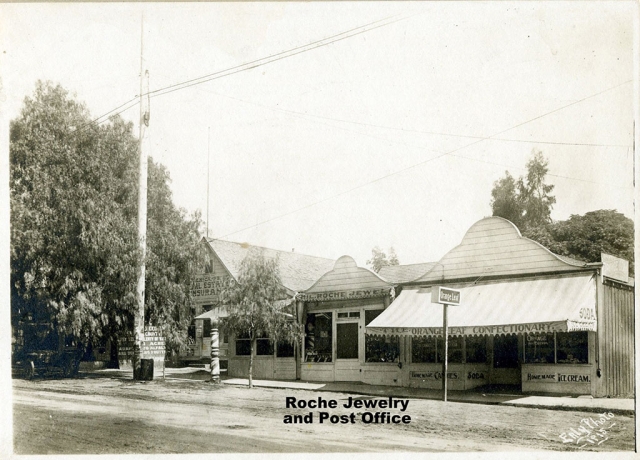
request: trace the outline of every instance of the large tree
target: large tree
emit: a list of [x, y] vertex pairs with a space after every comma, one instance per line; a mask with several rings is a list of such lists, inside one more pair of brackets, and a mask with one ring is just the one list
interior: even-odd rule
[[600, 262], [602, 252], [626, 259], [630, 262], [630, 272], [634, 272], [634, 226], [633, 221], [615, 210], [597, 210], [581, 215], [572, 215], [568, 220], [555, 222], [551, 224], [537, 228], [527, 236], [541, 243], [555, 253], [572, 257], [587, 262]]
[[250, 251], [242, 262], [239, 270], [236, 284], [223, 293], [223, 298], [228, 310], [228, 316], [222, 320], [222, 328], [228, 333], [233, 334], [237, 337], [244, 337], [249, 339], [250, 346], [249, 375], [249, 387], [253, 388], [253, 362], [256, 351], [257, 338], [269, 338], [272, 344], [276, 345], [280, 342], [298, 343], [303, 333], [303, 327], [295, 319], [293, 312], [288, 312], [286, 306], [287, 293], [280, 279], [278, 261], [273, 259], [266, 259], [259, 250], [255, 249]]
[[584, 215], [572, 215], [568, 220], [552, 222], [551, 211], [556, 199], [551, 194], [554, 185], [545, 184], [545, 178], [548, 172], [548, 162], [539, 151], [535, 151], [527, 164], [527, 175], [516, 180], [507, 171], [504, 177], [495, 182], [491, 194], [491, 204], [494, 216], [499, 216], [508, 219], [518, 227], [524, 236], [538, 242], [557, 254], [568, 256], [587, 262], [600, 262], [602, 251], [630, 261], [630, 270], [633, 274], [634, 250], [634, 234], [633, 221], [614, 210], [601, 210], [588, 212]]
[[555, 197], [551, 195], [554, 186], [545, 183], [545, 178], [548, 172], [548, 162], [540, 151], [534, 151], [526, 165], [527, 173], [524, 177], [521, 177], [516, 181], [507, 170], [504, 177], [495, 182], [491, 193], [492, 197], [491, 204], [493, 215], [501, 217], [511, 221], [524, 233], [531, 228], [542, 226], [551, 222], [551, 211], [556, 201]]
[[[14, 317], [29, 314], [53, 323], [61, 331], [75, 336], [87, 344], [130, 329], [135, 311], [137, 269], [140, 259], [136, 232], [137, 207], [138, 145], [132, 130], [133, 126], [117, 117], [102, 125], [94, 124], [88, 110], [60, 86], [38, 82], [33, 98], [26, 98], [20, 116], [11, 122], [10, 133], [11, 272], [12, 312]], [[189, 220], [171, 204], [166, 172], [150, 160], [149, 169], [149, 267], [147, 271], [147, 316], [159, 322], [175, 316], [183, 305], [188, 305], [188, 284], [193, 254], [199, 240], [197, 216]], [[177, 231], [176, 238], [167, 237]]]

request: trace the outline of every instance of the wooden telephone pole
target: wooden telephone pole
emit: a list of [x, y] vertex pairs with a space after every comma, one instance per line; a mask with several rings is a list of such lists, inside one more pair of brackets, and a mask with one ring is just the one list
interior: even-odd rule
[[142, 17], [141, 24], [140, 88], [139, 99], [140, 103], [139, 138], [139, 186], [138, 209], [138, 236], [141, 259], [138, 275], [137, 291], [136, 292], [137, 308], [134, 320], [134, 338], [133, 377], [135, 381], [142, 378], [141, 362], [144, 339], [144, 314], [145, 292], [145, 281], [146, 269], [145, 264], [146, 250], [147, 216], [147, 181], [148, 159], [148, 145], [146, 133], [146, 129], [149, 125], [150, 114], [149, 109], [149, 71], [144, 69], [144, 60], [143, 47], [144, 25]]

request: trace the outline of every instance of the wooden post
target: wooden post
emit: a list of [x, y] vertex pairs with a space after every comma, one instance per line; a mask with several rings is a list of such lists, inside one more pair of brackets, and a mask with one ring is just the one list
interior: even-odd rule
[[447, 382], [448, 360], [448, 335], [447, 312], [448, 304], [443, 304], [443, 325], [444, 347], [444, 356], [442, 370], [442, 379], [443, 397], [443, 401], [446, 402], [447, 400]]
[[211, 365], [210, 369], [211, 375], [211, 379], [212, 383], [220, 384], [220, 375], [219, 352], [219, 342], [218, 319], [213, 317], [211, 320]]

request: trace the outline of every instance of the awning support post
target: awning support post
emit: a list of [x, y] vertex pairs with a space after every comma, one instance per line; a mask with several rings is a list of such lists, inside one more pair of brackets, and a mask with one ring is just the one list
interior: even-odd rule
[[448, 360], [448, 335], [447, 312], [448, 304], [443, 304], [443, 325], [444, 347], [444, 354], [442, 370], [442, 381], [443, 397], [443, 401], [446, 402], [447, 400], [447, 382]]

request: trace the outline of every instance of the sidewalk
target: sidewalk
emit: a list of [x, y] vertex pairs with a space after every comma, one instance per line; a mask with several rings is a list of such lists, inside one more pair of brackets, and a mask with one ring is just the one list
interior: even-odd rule
[[[459, 403], [487, 404], [557, 410], [572, 410], [601, 413], [608, 412], [623, 415], [635, 415], [635, 399], [590, 398], [590, 396], [550, 395], [524, 395], [514, 391], [487, 390], [477, 389], [465, 391], [448, 391], [448, 401]], [[374, 385], [370, 385], [359, 382], [322, 382], [259, 380], [254, 379], [253, 384], [258, 387], [276, 388], [325, 392], [335, 392], [366, 396], [383, 397], [442, 400], [442, 391], [440, 390]], [[166, 380], [176, 380], [207, 381], [211, 378], [207, 368], [166, 368]], [[131, 371], [106, 369], [98, 371], [94, 371], [94, 375], [118, 377], [130, 376]], [[229, 378], [224, 371], [220, 377], [225, 385], [237, 385], [248, 386], [248, 379]], [[155, 378], [161, 380], [162, 375]]]
[[[471, 390], [467, 391], [448, 391], [448, 401], [455, 402], [511, 406], [558, 410], [572, 410], [592, 412], [610, 412], [623, 415], [635, 415], [635, 401], [631, 399], [594, 398], [583, 396], [578, 397], [566, 395], [550, 396], [533, 396], [520, 394], [494, 393]], [[387, 397], [442, 400], [442, 390], [370, 385], [359, 382], [310, 382], [292, 381], [258, 380], [253, 379], [253, 385], [260, 387], [295, 389], [301, 389], [325, 392], [336, 392], [370, 396]], [[223, 383], [233, 385], [248, 385], [248, 379], [233, 378], [229, 379], [223, 378]]]

